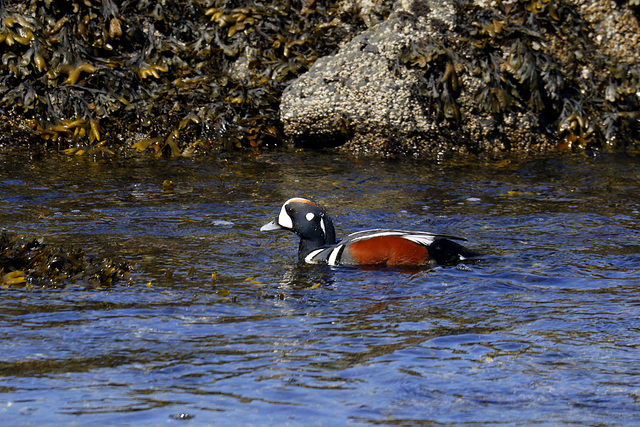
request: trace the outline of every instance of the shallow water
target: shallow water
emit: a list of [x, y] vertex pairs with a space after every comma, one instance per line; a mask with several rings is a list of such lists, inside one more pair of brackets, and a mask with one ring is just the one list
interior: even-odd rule
[[[244, 425], [415, 424], [507, 423], [512, 424], [631, 424], [640, 418], [640, 159], [621, 156], [561, 157], [506, 162], [456, 161], [432, 163], [345, 159], [329, 154], [299, 152], [257, 155], [241, 159], [156, 160], [150, 159], [99, 161], [71, 156], [36, 159], [0, 156], [0, 227], [18, 235], [42, 238], [49, 244], [79, 246], [98, 257], [106, 256], [136, 264], [130, 278], [104, 290], [75, 285], [29, 291], [22, 288], [0, 289], [0, 416], [7, 425], [115, 424], [176, 425], [240, 424]], [[282, 202], [292, 196], [313, 197], [329, 210], [339, 235], [369, 228], [417, 229], [466, 236], [467, 246], [488, 255], [480, 261], [425, 270], [374, 270], [297, 265], [294, 235], [261, 233], [258, 228], [276, 215]], [[163, 189], [165, 179], [177, 184], [173, 192]]]

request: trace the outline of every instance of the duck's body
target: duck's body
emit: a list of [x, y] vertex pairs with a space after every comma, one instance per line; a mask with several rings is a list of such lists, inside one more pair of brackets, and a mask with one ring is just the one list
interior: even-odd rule
[[293, 198], [284, 203], [277, 219], [261, 227], [262, 231], [285, 229], [295, 233], [301, 238], [298, 253], [299, 260], [309, 263], [325, 263], [331, 265], [362, 266], [428, 266], [455, 262], [478, 255], [452, 240], [467, 240], [452, 236], [420, 232], [398, 230], [378, 229], [356, 232], [337, 242], [332, 221], [323, 208], [308, 199]]

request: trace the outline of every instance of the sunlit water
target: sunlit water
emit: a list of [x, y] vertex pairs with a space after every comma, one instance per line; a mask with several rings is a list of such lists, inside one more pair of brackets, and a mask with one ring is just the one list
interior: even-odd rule
[[[131, 277], [107, 289], [89, 289], [72, 283], [60, 288], [0, 290], [0, 417], [4, 425], [127, 425], [284, 425], [509, 423], [514, 424], [633, 424], [640, 416], [640, 159], [612, 156], [547, 158], [524, 161], [393, 162], [345, 158], [320, 153], [287, 153], [232, 159], [95, 161], [72, 156], [35, 159], [0, 156], [0, 227], [16, 235], [41, 238], [52, 245], [79, 246], [95, 257], [109, 257], [136, 265]], [[294, 235], [260, 233], [260, 226], [274, 217], [283, 201], [293, 196], [312, 197], [328, 209], [340, 235], [368, 228], [416, 229], [465, 236], [469, 247], [487, 254], [481, 261], [426, 270], [371, 270], [297, 265]], [[177, 184], [173, 192], [163, 189], [165, 179]]]

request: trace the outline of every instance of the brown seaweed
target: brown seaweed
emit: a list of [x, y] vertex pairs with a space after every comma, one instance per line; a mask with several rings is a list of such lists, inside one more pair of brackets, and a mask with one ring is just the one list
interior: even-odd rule
[[[3, 52], [0, 64], [0, 116], [21, 118], [21, 139], [69, 149], [72, 154], [91, 152], [106, 153], [133, 147], [173, 155], [189, 154], [200, 149], [208, 150], [235, 147], [253, 147], [283, 142], [283, 134], [276, 118], [280, 94], [289, 81], [308, 69], [318, 57], [330, 53], [350, 33], [342, 19], [358, 26], [357, 19], [328, 1], [264, 1], [248, 2], [217, 0], [180, 1], [114, 0], [26, 0], [1, 5], [0, 10], [0, 43]], [[142, 141], [155, 140], [151, 145]]]
[[[468, 113], [490, 115], [497, 123], [510, 113], [533, 113], [538, 116], [539, 132], [556, 136], [559, 149], [602, 149], [611, 150], [637, 148], [640, 141], [640, 67], [624, 63], [611, 65], [585, 35], [589, 33], [587, 24], [572, 4], [561, 0], [522, 0], [507, 3], [499, 2], [490, 7], [480, 7], [474, 2], [462, 0], [456, 3], [458, 17], [456, 31], [459, 43], [455, 49], [446, 49], [443, 42], [430, 39], [415, 42], [404, 49], [400, 59], [405, 66], [422, 69], [424, 73], [416, 90], [418, 94], [425, 97], [424, 108], [440, 121], [457, 126], [464, 119], [456, 101], [462, 92], [457, 88], [465, 73], [481, 81], [474, 94], [475, 107]], [[560, 45], [571, 46], [570, 50], [558, 49]]]
[[[3, 123], [0, 144], [33, 143], [66, 150], [70, 154], [110, 155], [124, 149], [149, 151], [162, 155], [188, 155], [201, 151], [281, 145], [285, 140], [278, 118], [279, 99], [286, 85], [365, 26], [356, 10], [332, 1], [301, 0], [295, 1], [169, 0], [162, 2], [147, 0], [26, 0], [0, 3], [0, 117]], [[414, 42], [404, 49], [396, 66], [421, 69], [422, 75], [415, 89], [424, 109], [438, 121], [456, 126], [466, 120], [465, 114], [486, 115], [498, 123], [511, 113], [535, 113], [542, 133], [555, 136], [560, 148], [617, 150], [637, 146], [640, 141], [640, 68], [634, 63], [610, 63], [587, 36], [589, 27], [574, 4], [564, 0], [519, 0], [480, 7], [477, 2], [459, 0], [454, 4], [457, 16], [453, 46], [431, 39]], [[462, 112], [459, 98], [464, 90], [473, 90], [474, 109]], [[384, 19], [391, 11], [392, 1], [376, 1], [373, 14]], [[432, 10], [426, 2], [415, 2], [411, 13], [424, 14]], [[467, 74], [480, 80], [478, 88], [462, 88]], [[407, 11], [400, 17], [413, 22], [417, 18]], [[637, 1], [625, 6], [637, 11]]]
[[36, 288], [59, 287], [70, 285], [76, 285], [92, 289], [107, 288], [124, 279], [132, 267], [124, 262], [118, 263], [106, 258], [102, 259], [88, 256], [82, 250], [75, 248], [67, 248], [50, 246], [36, 239], [27, 239], [11, 236], [4, 232], [0, 236], [0, 289], [23, 288], [31, 290]]

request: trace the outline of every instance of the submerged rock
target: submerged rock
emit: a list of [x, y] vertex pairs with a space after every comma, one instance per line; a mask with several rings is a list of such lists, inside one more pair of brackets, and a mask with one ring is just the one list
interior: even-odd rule
[[62, 287], [69, 285], [75, 285], [83, 288], [104, 289], [125, 278], [132, 266], [125, 262], [117, 263], [109, 259], [101, 259], [85, 255], [84, 251], [74, 248], [53, 247], [35, 239], [29, 240], [9, 235], [4, 231], [0, 235], [0, 289], [23, 288], [30, 290], [37, 288]]
[[351, 152], [417, 155], [442, 151], [487, 151], [609, 148], [616, 149], [637, 148], [639, 142], [640, 74], [637, 52], [640, 47], [640, 29], [636, 13], [627, 5], [619, 6], [610, 0], [576, 1], [533, 0], [498, 3], [482, 1], [458, 2], [413, 0], [401, 2], [389, 18], [365, 31], [344, 45], [336, 54], [322, 58], [286, 88], [281, 99], [280, 116], [285, 133], [300, 145], [317, 146], [338, 145]]

